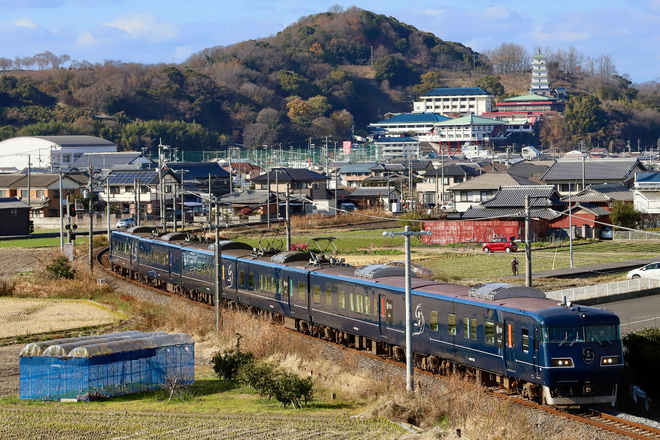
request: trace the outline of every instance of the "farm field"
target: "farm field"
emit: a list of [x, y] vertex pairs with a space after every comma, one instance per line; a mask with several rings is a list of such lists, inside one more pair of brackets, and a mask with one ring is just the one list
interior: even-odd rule
[[50, 299], [32, 298], [22, 298], [0, 297], [0, 338], [23, 337], [66, 330], [93, 327], [115, 323], [127, 318], [121, 313], [115, 312], [100, 304], [87, 300]]
[[5, 440], [22, 440], [29, 431], [31, 438], [55, 439], [109, 439], [113, 438], [136, 439], [166, 439], [199, 440], [224, 438], [241, 440], [282, 439], [346, 439], [350, 438], [371, 439], [398, 439], [407, 432], [402, 427], [383, 419], [366, 419], [343, 417], [324, 418], [243, 416], [220, 415], [216, 413], [198, 414], [177, 414], [118, 412], [107, 412], [87, 411], [74, 404], [74, 408], [64, 408], [60, 405], [48, 405], [41, 407], [15, 407], [0, 406], [0, 436]]

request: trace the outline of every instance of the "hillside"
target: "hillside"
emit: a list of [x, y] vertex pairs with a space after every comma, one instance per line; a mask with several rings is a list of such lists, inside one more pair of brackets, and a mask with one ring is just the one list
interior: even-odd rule
[[[529, 72], [519, 71], [492, 76], [496, 63], [460, 43], [446, 41], [389, 17], [352, 7], [305, 17], [272, 37], [202, 50], [180, 65], [146, 65], [108, 61], [103, 64], [73, 62], [69, 68], [44, 68], [40, 70], [4, 70], [0, 77], [0, 139], [25, 135], [87, 134], [112, 140], [125, 150], [155, 149], [159, 141], [185, 151], [222, 149], [237, 143], [249, 148], [265, 145], [304, 147], [310, 142], [327, 136], [334, 141], [349, 139], [352, 132], [363, 133], [369, 123], [380, 120], [386, 112], [410, 112], [414, 98], [434, 87], [464, 87], [485, 84], [504, 87], [498, 96], [514, 96], [526, 92], [530, 79]], [[578, 140], [606, 144], [611, 137], [655, 142], [655, 131], [660, 125], [656, 110], [660, 103], [655, 90], [649, 90], [643, 101], [620, 77], [599, 82], [563, 73], [560, 65], [550, 64], [551, 73], [573, 93], [597, 93], [603, 100], [603, 115], [597, 124], [569, 126], [563, 130], [564, 138], [553, 142], [569, 148]]]

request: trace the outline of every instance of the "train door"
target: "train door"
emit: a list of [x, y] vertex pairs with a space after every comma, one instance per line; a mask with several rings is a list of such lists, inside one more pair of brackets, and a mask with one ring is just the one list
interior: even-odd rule
[[540, 337], [539, 328], [535, 326], [534, 330], [533, 343], [533, 355], [534, 371], [534, 375], [538, 378], [540, 378], [540, 362], [539, 347]]
[[394, 303], [392, 299], [388, 299], [384, 294], [378, 295], [379, 301], [379, 307], [380, 311], [379, 316], [379, 326], [380, 334], [387, 338], [394, 323]]
[[515, 350], [515, 327], [513, 322], [505, 319], [504, 326], [504, 335], [505, 367], [508, 375], [512, 375], [517, 372], [517, 368]]

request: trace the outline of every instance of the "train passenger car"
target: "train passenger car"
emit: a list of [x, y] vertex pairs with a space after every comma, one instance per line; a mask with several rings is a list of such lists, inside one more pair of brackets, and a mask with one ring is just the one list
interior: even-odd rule
[[[618, 317], [610, 312], [592, 307], [559, 305], [536, 289], [500, 283], [492, 283], [471, 287], [438, 282], [420, 278], [411, 278], [415, 364], [422, 369], [446, 373], [458, 371], [521, 393], [527, 397], [555, 406], [567, 406], [614, 402], [623, 367], [623, 360]], [[271, 256], [259, 255], [242, 243], [222, 241], [222, 262], [223, 297], [226, 301], [270, 312], [283, 317], [285, 326], [377, 353], [387, 354], [400, 359], [405, 345], [405, 280], [403, 267], [375, 265], [357, 269], [348, 267], [313, 264], [309, 254], [301, 252], [284, 252]], [[213, 248], [207, 243], [173, 240], [169, 242], [138, 234], [112, 232], [111, 246], [113, 266], [123, 271], [130, 267], [146, 280], [165, 280], [176, 285], [182, 295], [212, 305], [215, 270]], [[147, 252], [161, 257], [148, 259]]]

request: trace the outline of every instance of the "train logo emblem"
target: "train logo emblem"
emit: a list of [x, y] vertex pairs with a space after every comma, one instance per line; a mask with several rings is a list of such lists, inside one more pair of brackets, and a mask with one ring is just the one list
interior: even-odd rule
[[414, 313], [414, 316], [416, 320], [415, 325], [415, 326], [419, 329], [412, 334], [414, 335], [419, 335], [423, 333], [425, 324], [424, 317], [422, 309], [422, 305], [421, 303], [417, 305], [417, 306]]
[[594, 360], [595, 356], [594, 351], [591, 347], [584, 347], [582, 351], [582, 358], [586, 365], [587, 364], [591, 364]]

